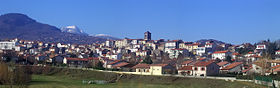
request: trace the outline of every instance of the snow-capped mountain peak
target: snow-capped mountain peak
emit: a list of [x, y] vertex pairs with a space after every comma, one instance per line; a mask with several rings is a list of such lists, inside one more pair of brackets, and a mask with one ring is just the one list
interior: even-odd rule
[[89, 35], [87, 33], [83, 32], [84, 31], [80, 29], [76, 26], [74, 25], [72, 26], [68, 26], [61, 28], [62, 33], [63, 32], [66, 32], [76, 34]]

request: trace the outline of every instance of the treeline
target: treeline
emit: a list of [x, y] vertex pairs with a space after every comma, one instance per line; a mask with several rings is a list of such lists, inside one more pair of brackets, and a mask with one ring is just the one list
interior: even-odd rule
[[13, 64], [9, 64], [2, 62], [0, 62], [0, 84], [3, 85], [23, 85], [31, 81], [32, 79], [31, 73], [30, 69], [32, 69], [28, 66], [22, 66]]

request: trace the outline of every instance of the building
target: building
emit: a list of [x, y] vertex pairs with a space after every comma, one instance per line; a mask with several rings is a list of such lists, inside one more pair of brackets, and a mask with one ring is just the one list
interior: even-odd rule
[[221, 69], [221, 72], [226, 73], [238, 73], [242, 71], [243, 69], [242, 70], [243, 64], [242, 62], [235, 62], [231, 64], [230, 64], [225, 67]]
[[266, 49], [266, 45], [264, 44], [258, 44], [256, 47], [257, 50], [261, 50]]
[[135, 65], [134, 67], [131, 67], [135, 69], [135, 73], [137, 74], [146, 75], [160, 75], [167, 74], [171, 74], [175, 73], [176, 70], [172, 65], [168, 64], [139, 64]]
[[216, 59], [225, 60], [229, 55], [231, 58], [232, 54], [232, 53], [228, 51], [217, 51], [213, 53], [212, 54], [212, 59]]
[[193, 71], [192, 66], [185, 66], [183, 67], [178, 69], [178, 74], [181, 75], [189, 75], [187, 76], [193, 75]]
[[4, 42], [0, 42], [0, 50], [12, 50], [16, 48], [16, 46], [15, 42], [3, 41]]
[[193, 70], [193, 76], [209, 76], [218, 75], [219, 73], [219, 66], [214, 62], [210, 61], [204, 62], [204, 61], [202, 62], [198, 62], [194, 64], [192, 68]]
[[138, 64], [133, 67], [131, 68], [135, 69], [135, 73], [137, 74], [146, 75], [150, 75], [151, 74], [150, 69], [150, 65], [148, 64]]
[[144, 33], [144, 40], [150, 41], [151, 39], [151, 33], [148, 31]]
[[172, 66], [169, 64], [151, 64], [150, 67], [151, 75], [160, 75], [167, 74], [171, 74], [175, 73], [176, 69]]
[[171, 52], [171, 49], [178, 49], [179, 48], [179, 44], [183, 42], [182, 40], [173, 40], [171, 41], [167, 41], [164, 46], [165, 49], [163, 50], [166, 52]]
[[196, 50], [196, 55], [202, 56], [205, 55], [206, 51], [206, 49], [203, 45], [203, 47], [197, 47]]
[[169, 56], [172, 60], [174, 58], [178, 58], [179, 54], [181, 54], [185, 57], [188, 56], [188, 50], [186, 49], [171, 49], [169, 53]]

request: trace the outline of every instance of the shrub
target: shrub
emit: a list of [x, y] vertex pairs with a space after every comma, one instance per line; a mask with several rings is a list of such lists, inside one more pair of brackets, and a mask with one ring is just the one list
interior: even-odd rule
[[0, 84], [8, 84], [23, 85], [31, 81], [31, 76], [30, 67], [28, 66], [19, 66], [11, 64], [7, 65], [9, 64], [3, 63], [1, 61], [0, 66]]

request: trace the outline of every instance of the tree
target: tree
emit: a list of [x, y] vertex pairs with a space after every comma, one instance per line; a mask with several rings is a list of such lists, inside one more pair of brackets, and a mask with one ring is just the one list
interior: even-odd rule
[[153, 62], [150, 56], [148, 54], [143, 61], [143, 63], [150, 64], [154, 63]]
[[96, 66], [97, 69], [104, 69], [103, 65], [104, 64], [100, 61], [99, 60]]
[[226, 61], [231, 63], [232, 61], [232, 57], [230, 56], [226, 56]]
[[184, 60], [185, 56], [181, 53], [179, 53], [177, 60], [177, 64], [181, 64]]
[[129, 63], [136, 64], [137, 60], [136, 59], [136, 54], [137, 53], [134, 52], [130, 53], [131, 58], [129, 59]]

